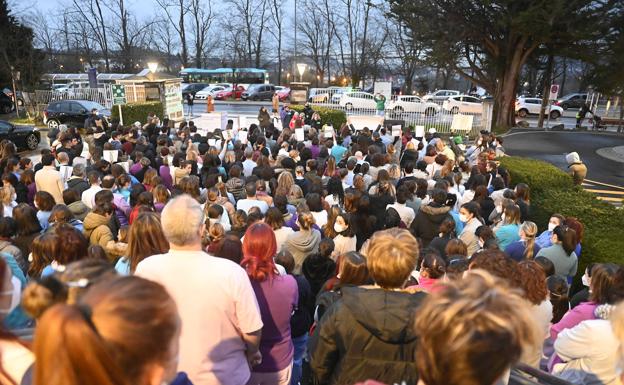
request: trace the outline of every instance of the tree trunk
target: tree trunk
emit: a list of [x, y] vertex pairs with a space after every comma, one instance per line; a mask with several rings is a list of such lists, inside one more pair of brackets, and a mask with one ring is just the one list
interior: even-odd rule
[[181, 56], [182, 66], [187, 67], [188, 65], [188, 50], [186, 38], [185, 25], [185, 13], [186, 15], [184, 0], [179, 0], [180, 8], [180, 15], [178, 25], [182, 49]]
[[101, 23], [103, 42], [102, 47], [105, 61], [106, 71], [110, 72], [109, 50], [108, 49], [108, 41], [106, 33], [106, 27], [101, 8], [100, 1], [96, 0], [95, 3], [98, 10], [99, 18], [99, 23]]
[[562, 63], [563, 70], [562, 75], [562, 77], [560, 91], [562, 95], [565, 95], [565, 86], [567, 79], [567, 68], [568, 70], [567, 62], [567, 58], [564, 57]]
[[539, 116], [538, 123], [538, 128], [542, 129], [546, 112], [546, 108], [549, 104], [549, 100], [548, 97], [550, 93], [550, 84], [552, 80], [552, 76], [554, 61], [554, 57], [551, 52], [548, 56], [547, 63], [544, 75], [543, 87], [542, 98], [542, 103]]

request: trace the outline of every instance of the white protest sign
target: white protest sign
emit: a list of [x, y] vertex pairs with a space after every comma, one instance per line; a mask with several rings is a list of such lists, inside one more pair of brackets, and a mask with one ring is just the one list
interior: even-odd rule
[[129, 163], [129, 162], [125, 161], [127, 162], [119, 162], [118, 164], [122, 166], [124, 169], [126, 173], [129, 173], [130, 168]]
[[425, 127], [421, 125], [415, 127], [415, 137], [424, 137], [425, 135]]
[[349, 118], [349, 123], [353, 126], [355, 130], [361, 130], [366, 127], [370, 129], [371, 131], [375, 130], [378, 126], [383, 124], [384, 118], [379, 116], [361, 115], [351, 115]]
[[402, 135], [402, 129], [401, 125], [393, 125], [392, 128], [392, 136], [395, 137], [401, 137]]
[[118, 159], [118, 151], [116, 150], [104, 150], [103, 152], [103, 156], [102, 158], [110, 163], [116, 163]]
[[451, 131], [459, 132], [464, 131], [466, 132], [471, 131], [473, 122], [473, 115], [457, 114], [453, 116], [453, 120], [451, 126]]
[[297, 141], [302, 142], [305, 140], [305, 132], [303, 128], [296, 128], [295, 131], [295, 137]]
[[209, 146], [214, 147], [216, 146], [216, 139], [208, 139], [208, 142]]
[[331, 126], [325, 126], [324, 131], [324, 137], [327, 138], [332, 138], [333, 136], [333, 127]]
[[238, 132], [238, 138], [241, 142], [243, 144], [247, 144], [248, 142], [248, 132], [246, 131], [242, 131], [242, 130]]

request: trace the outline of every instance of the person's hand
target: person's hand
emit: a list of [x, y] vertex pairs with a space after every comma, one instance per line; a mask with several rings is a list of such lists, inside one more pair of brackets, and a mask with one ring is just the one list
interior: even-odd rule
[[247, 359], [250, 367], [252, 368], [258, 365], [262, 362], [262, 355], [259, 350], [252, 352], [248, 350], [246, 353]]

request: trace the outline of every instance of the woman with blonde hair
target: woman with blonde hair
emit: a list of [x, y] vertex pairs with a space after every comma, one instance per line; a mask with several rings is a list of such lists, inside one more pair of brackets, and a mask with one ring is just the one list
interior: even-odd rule
[[170, 197], [169, 190], [162, 184], [157, 184], [152, 191], [154, 199], [154, 206], [155, 210], [159, 213], [161, 212], [168, 201]]
[[540, 248], [535, 241], [537, 233], [537, 226], [535, 223], [528, 221], [524, 221], [520, 227], [519, 232], [520, 240], [509, 244], [504, 250], [511, 258], [519, 262], [526, 259], [534, 259], [540, 250]]
[[295, 185], [292, 185], [289, 192], [287, 196], [288, 198], [288, 203], [294, 206], [298, 206], [302, 203], [305, 203], [305, 199], [304, 197], [303, 190], [298, 185], [294, 184]]
[[289, 171], [283, 171], [279, 176], [277, 180], [277, 187], [275, 190], [275, 195], [287, 195], [291, 192], [291, 187], [295, 184], [294, 179], [292, 175]]
[[120, 258], [115, 267], [120, 274], [133, 274], [138, 264], [144, 259], [152, 255], [163, 254], [169, 251], [169, 245], [165, 237], [163, 232], [159, 214], [151, 212], [141, 212], [133, 222], [130, 227], [128, 238], [127, 257]]
[[283, 249], [290, 252], [295, 260], [295, 267], [293, 271], [294, 274], [300, 274], [302, 265], [307, 256], [318, 252], [318, 248], [321, 238], [321, 233], [312, 227], [315, 223], [314, 216], [306, 208], [299, 207], [297, 215], [297, 225], [299, 226], [299, 230], [289, 235], [283, 245]]

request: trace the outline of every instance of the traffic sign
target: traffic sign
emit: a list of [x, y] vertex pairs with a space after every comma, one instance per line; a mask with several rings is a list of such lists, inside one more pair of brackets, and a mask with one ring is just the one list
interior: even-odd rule
[[120, 84], [113, 84], [112, 86], [111, 84], [111, 88], [113, 99], [113, 104], [118, 105], [124, 105], [127, 103], [125, 91], [125, 86]]
[[559, 85], [557, 84], [552, 84], [550, 88], [550, 91], [549, 100], [553, 100], [557, 98], [559, 91]]

